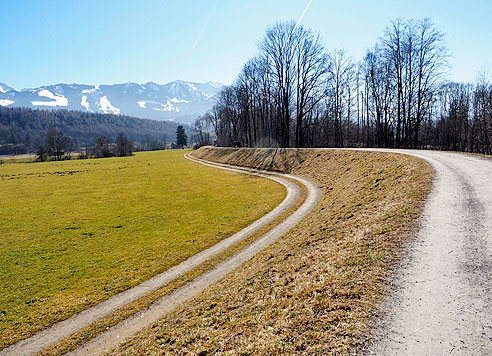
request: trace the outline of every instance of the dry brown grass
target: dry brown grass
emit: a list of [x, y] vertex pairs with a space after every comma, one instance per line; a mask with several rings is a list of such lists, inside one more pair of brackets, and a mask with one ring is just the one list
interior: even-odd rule
[[370, 152], [291, 150], [277, 153], [275, 160], [268, 162], [274, 151], [262, 150], [254, 151], [202, 150], [196, 155], [212, 160], [283, 170], [312, 179], [317, 182], [323, 193], [320, 203], [298, 226], [275, 243], [191, 301], [182, 306], [139, 334], [110, 354], [136, 355], [185, 354], [315, 354], [332, 355], [347, 354], [363, 342], [369, 333], [376, 306], [384, 290], [384, 282], [398, 256], [400, 243], [411, 235], [430, 185], [431, 169], [425, 162], [403, 155]]

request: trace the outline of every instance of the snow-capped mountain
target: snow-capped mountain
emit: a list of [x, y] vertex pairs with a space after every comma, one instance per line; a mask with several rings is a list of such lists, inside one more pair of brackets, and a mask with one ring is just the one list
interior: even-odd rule
[[4, 83], [0, 83], [0, 106], [37, 108], [42, 109], [61, 109], [120, 114], [157, 120], [167, 120], [188, 123], [193, 123], [197, 116], [202, 115], [211, 108], [215, 102], [215, 97], [223, 85], [215, 82], [199, 83], [194, 83], [182, 81], [175, 81], [167, 84], [161, 85], [151, 82], [145, 84], [129, 83], [124, 84], [104, 85], [59, 84], [32, 89], [18, 90]]
[[0, 83], [0, 93], [6, 93], [6, 92], [11, 90], [15, 90], [16, 89], [4, 83]]

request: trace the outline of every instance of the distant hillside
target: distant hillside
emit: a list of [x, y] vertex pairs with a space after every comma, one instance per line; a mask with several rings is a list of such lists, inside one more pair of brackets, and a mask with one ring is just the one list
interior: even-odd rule
[[39, 87], [40, 88], [18, 90], [4, 83], [0, 83], [0, 106], [7, 107], [26, 107], [34, 109], [63, 109], [97, 113], [118, 114], [163, 121], [173, 121], [187, 123], [193, 123], [196, 118], [212, 108], [215, 101], [215, 97], [223, 85], [215, 82], [199, 83], [180, 81], [175, 81], [170, 83], [162, 85], [151, 82], [144, 84], [131, 83], [106, 85], [61, 84]]
[[134, 118], [129, 116], [106, 114], [90, 113], [78, 111], [58, 110], [49, 111], [45, 110], [34, 110], [27, 108], [8, 108], [0, 106], [0, 154], [9, 154], [34, 152], [39, 145], [43, 141], [47, 131], [51, 128], [57, 128], [74, 140], [75, 148], [90, 145], [97, 134], [104, 134], [113, 139], [122, 131], [134, 141], [144, 144], [150, 140], [156, 140], [170, 142], [175, 142], [177, 123]]

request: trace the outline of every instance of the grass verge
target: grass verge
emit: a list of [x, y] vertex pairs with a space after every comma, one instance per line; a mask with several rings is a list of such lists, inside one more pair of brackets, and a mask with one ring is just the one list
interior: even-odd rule
[[431, 170], [428, 164], [415, 158], [402, 155], [371, 152], [292, 150], [274, 152], [270, 150], [209, 150], [197, 151], [202, 158], [235, 164], [243, 161], [245, 165], [289, 171], [316, 181], [323, 193], [320, 203], [297, 227], [266, 249], [192, 300], [144, 330], [120, 347], [111, 351], [110, 355], [152, 354], [156, 355], [179, 354], [238, 354], [245, 355], [268, 354], [315, 354], [332, 355], [349, 354], [363, 342], [369, 333], [377, 304], [384, 290], [384, 282], [398, 258], [400, 242], [412, 235], [425, 198], [430, 188]]

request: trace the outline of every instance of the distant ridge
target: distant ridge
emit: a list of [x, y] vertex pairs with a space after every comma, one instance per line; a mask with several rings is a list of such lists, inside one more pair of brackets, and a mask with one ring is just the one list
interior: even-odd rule
[[163, 121], [173, 121], [192, 124], [196, 118], [212, 108], [217, 94], [224, 84], [214, 82], [196, 83], [178, 80], [162, 85], [150, 82], [144, 84], [132, 83], [105, 85], [59, 84], [30, 89], [18, 90], [7, 84], [0, 82], [0, 106], [7, 107], [26, 107], [34, 109], [63, 109], [97, 113], [118, 114]]

